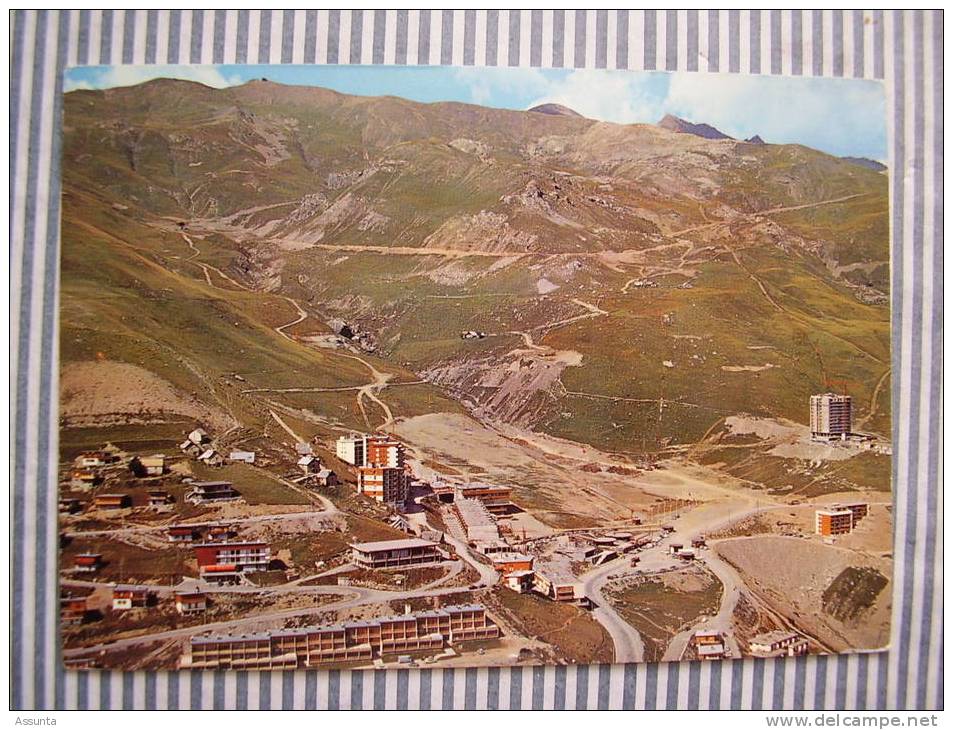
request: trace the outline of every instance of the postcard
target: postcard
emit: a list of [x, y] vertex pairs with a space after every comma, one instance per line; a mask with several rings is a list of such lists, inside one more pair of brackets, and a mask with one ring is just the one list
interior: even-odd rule
[[871, 651], [885, 647], [891, 630], [892, 537], [888, 171], [884, 87], [867, 80], [557, 69], [363, 66], [118, 66], [74, 68], [66, 72], [62, 154], [59, 524], [62, 652], [67, 668], [248, 670], [651, 662]]

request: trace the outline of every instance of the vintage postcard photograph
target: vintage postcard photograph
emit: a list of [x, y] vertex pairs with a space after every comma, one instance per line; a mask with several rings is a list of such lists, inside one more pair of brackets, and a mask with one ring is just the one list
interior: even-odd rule
[[100, 66], [67, 70], [63, 120], [59, 348], [59, 565], [61, 647], [67, 668], [265, 670], [683, 661], [869, 651], [885, 648], [890, 634], [892, 579], [890, 272], [885, 97], [878, 81], [706, 74], [456, 67]]

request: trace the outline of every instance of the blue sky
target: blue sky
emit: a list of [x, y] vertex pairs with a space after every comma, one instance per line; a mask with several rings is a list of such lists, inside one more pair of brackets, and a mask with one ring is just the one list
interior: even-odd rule
[[757, 134], [770, 143], [800, 143], [838, 156], [862, 156], [887, 162], [885, 94], [882, 83], [865, 80], [600, 70], [460, 67], [366, 66], [223, 65], [219, 66], [108, 66], [73, 68], [66, 71], [65, 89], [123, 87], [161, 76], [190, 79], [215, 87], [225, 87], [264, 77], [279, 83], [322, 86], [357, 95], [394, 95], [422, 102], [457, 101], [507, 109], [525, 109], [543, 102], [559, 102], [591, 118], [620, 123], [655, 123], [667, 112], [694, 122], [706, 122], [739, 139]]

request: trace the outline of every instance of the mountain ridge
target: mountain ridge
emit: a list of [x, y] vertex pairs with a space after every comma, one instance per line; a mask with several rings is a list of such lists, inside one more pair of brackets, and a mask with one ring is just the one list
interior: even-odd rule
[[[333, 389], [359, 386], [361, 369], [340, 353], [362, 352], [412, 386], [384, 389], [395, 413], [412, 418], [434, 403], [608, 449], [653, 450], [701, 439], [713, 420], [755, 406], [758, 415], [803, 419], [803, 400], [830, 377], [856, 380], [858, 402], [870, 396], [888, 358], [882, 298], [889, 287], [885, 176], [804, 146], [754, 144], [680, 134], [652, 125], [622, 125], [575, 117], [447, 103], [423, 104], [395, 97], [363, 97], [260, 81], [227, 90], [173, 83], [66, 95], [64, 131], [64, 362], [109, 359], [154, 367], [186, 393], [203, 393], [220, 410], [238, 406], [221, 379], [239, 370], [250, 388], [276, 387], [255, 373], [309, 367], [308, 387]], [[269, 395], [302, 418], [318, 417], [347, 429], [367, 427], [345, 397], [331, 392]], [[195, 333], [193, 370], [169, 361], [169, 345], [182, 329]], [[274, 330], [297, 317], [290, 298], [309, 316], [280, 336]], [[82, 297], [92, 287], [126, 317]], [[353, 337], [336, 342], [328, 322], [345, 322]], [[256, 371], [238, 366], [242, 350], [256, 364]], [[282, 365], [261, 354], [275, 349], [280, 343]], [[130, 331], [141, 310], [150, 312], [148, 322]], [[296, 387], [297, 377], [288, 373], [277, 387]], [[467, 331], [488, 333], [483, 339], [462, 340]], [[346, 377], [331, 377], [341, 361]], [[873, 428], [890, 424], [874, 414]]]

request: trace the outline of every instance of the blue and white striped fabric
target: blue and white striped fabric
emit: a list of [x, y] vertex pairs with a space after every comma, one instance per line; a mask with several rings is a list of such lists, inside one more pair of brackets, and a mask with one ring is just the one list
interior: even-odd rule
[[[940, 477], [942, 297], [942, 11], [608, 11], [604, 10], [368, 11], [85, 10], [81, 11], [17, 11], [11, 14], [11, 148], [12, 536], [12, 706], [19, 709], [138, 708], [574, 708], [936, 709], [942, 706], [942, 496]], [[68, 65], [110, 64], [247, 63], [436, 64], [641, 69], [883, 78], [888, 94], [891, 185], [894, 460], [896, 557], [891, 648], [889, 652], [831, 657], [668, 664], [447, 670], [162, 673], [66, 672], [60, 667], [57, 636], [56, 517], [58, 237], [62, 71]]]

